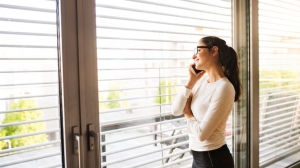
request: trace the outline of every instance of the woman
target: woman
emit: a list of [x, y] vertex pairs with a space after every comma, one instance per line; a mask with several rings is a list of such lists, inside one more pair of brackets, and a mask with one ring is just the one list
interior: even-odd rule
[[193, 57], [195, 68], [203, 71], [194, 75], [190, 69], [189, 74], [189, 79], [181, 92], [177, 95], [172, 104], [172, 114], [176, 116], [184, 114], [187, 121], [187, 131], [189, 134], [189, 147], [192, 151], [193, 157], [193, 164], [192, 168], [211, 168], [209, 167], [234, 168], [233, 158], [226, 144], [224, 132], [225, 133], [226, 122], [235, 102], [238, 101], [241, 91], [241, 86], [239, 76], [239, 69], [236, 51], [231, 47], [227, 46], [225, 41], [217, 37], [211, 36], [202, 38], [198, 43], [197, 52]]

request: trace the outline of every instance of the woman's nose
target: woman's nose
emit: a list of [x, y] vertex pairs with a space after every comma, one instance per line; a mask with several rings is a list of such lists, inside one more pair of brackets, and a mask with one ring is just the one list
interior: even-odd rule
[[195, 55], [193, 55], [192, 59], [196, 59], [197, 56]]

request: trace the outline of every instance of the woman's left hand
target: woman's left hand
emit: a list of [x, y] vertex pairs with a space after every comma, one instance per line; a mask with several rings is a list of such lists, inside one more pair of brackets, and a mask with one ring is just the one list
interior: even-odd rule
[[185, 107], [183, 112], [186, 118], [188, 119], [194, 117], [191, 109], [191, 102], [193, 97], [193, 93], [191, 92], [188, 99], [187, 100]]

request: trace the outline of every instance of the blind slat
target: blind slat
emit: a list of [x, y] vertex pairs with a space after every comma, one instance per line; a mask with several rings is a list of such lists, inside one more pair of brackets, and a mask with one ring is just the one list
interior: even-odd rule
[[35, 70], [30, 70], [28, 71], [0, 71], [0, 75], [2, 73], [44, 73], [47, 72], [45, 73], [52, 72], [59, 72], [56, 70], [39, 70], [33, 71]]
[[[143, 29], [139, 29], [129, 28], [121, 27], [123, 25], [120, 25], [120, 27], [102, 26], [97, 25], [98, 30], [99, 29], [102, 28], [102, 29], [119, 30], [135, 31], [137, 32], [141, 31], [142, 32], [150, 32], [154, 33], [171, 34], [188, 35], [200, 36], [204, 36], [207, 35], [203, 33], [203, 34], [192, 33], [182, 32], [176, 32], [171, 30], [169, 31], [164, 31], [154, 30], [148, 29], [150, 30]], [[230, 38], [230, 36], [226, 36], [226, 34], [223, 35], [218, 37], [223, 38]]]
[[162, 88], [169, 87], [167, 88], [171, 87], [175, 87], [182, 86], [181, 84], [179, 85], [172, 85], [162, 86], [158, 86], [142, 87], [126, 88], [116, 89], [104, 90], [100, 90], [100, 89], [97, 91], [102, 92], [109, 92], [118, 91], [133, 90], [148, 89], [153, 89]]
[[[300, 101], [298, 100], [294, 100], [296, 101], [291, 101], [284, 103], [279, 103], [275, 105], [271, 105], [266, 107], [260, 108], [259, 108], [260, 110], [272, 108], [277, 107], [279, 106], [278, 110], [274, 110], [266, 112], [265, 112], [262, 114], [259, 115], [264, 115], [273, 114], [278, 112], [282, 112], [280, 111], [290, 109], [292, 108], [295, 109], [300, 105], [294, 105], [296, 104]], [[293, 106], [285, 107], [287, 108], [281, 108], [279, 107], [281, 106], [284, 105], [288, 105], [290, 104], [293, 103]]]
[[135, 145], [130, 147], [122, 148], [116, 150], [108, 151], [110, 152], [105, 152], [101, 153], [101, 156], [105, 156], [116, 153], [121, 152], [128, 150], [129, 150], [145, 146], [154, 144], [166, 141], [171, 140], [178, 138], [187, 136], [189, 134], [179, 134], [181, 135], [176, 135], [168, 138], [164, 138], [162, 139], [149, 142], [140, 144], [139, 145]]
[[[98, 7], [114, 9], [130, 11], [137, 12], [152, 14], [159, 15], [175, 17], [189, 19], [203, 20], [208, 21], [215, 21], [210, 19], [204, 18], [199, 18], [191, 16], [187, 16], [171, 14], [159, 12], [152, 11], [142, 10], [131, 8], [122, 7], [109, 5], [101, 4], [97, 4], [96, 6]], [[218, 21], [218, 22], [223, 23], [231, 23], [227, 21], [220, 21], [222, 20]]]
[[174, 119], [163, 121], [157, 122], [148, 124], [144, 124], [136, 126], [133, 126], [125, 128], [117, 129], [109, 131], [104, 131], [100, 132], [100, 135], [110, 134], [119, 132], [132, 130], [134, 129], [141, 128], [149, 126], [153, 126], [160, 125], [167, 123], [176, 122], [176, 121], [185, 120], [185, 118], [183, 117], [178, 119]]
[[210, 27], [199, 25], [184, 24], [168, 23], [160, 21], [143, 20], [139, 19], [132, 18], [120, 17], [104, 15], [97, 15], [98, 18], [104, 18], [108, 19], [123, 20], [129, 21], [142, 22], [149, 23], [164, 24], [178, 26], [195, 27], [200, 27], [208, 29], [217, 30], [228, 30], [229, 32], [230, 28], [222, 28]]
[[271, 128], [269, 128], [265, 130], [259, 132], [260, 135], [270, 133], [271, 132], [272, 133], [277, 130], [279, 130], [277, 129], [285, 126], [291, 126], [291, 125], [299, 123], [299, 121], [294, 121], [292, 122], [276, 126], [274, 126]]
[[28, 23], [32, 23], [43, 24], [56, 25], [56, 22], [47, 21], [35, 20], [20, 19], [12, 18], [6, 18], [0, 17], [0, 21], [6, 21], [13, 22]]
[[38, 156], [26, 158], [12, 161], [1, 163], [0, 162], [0, 166], [9, 166], [17, 164], [26, 162], [40, 159], [47, 158], [47, 157], [56, 156], [61, 154], [61, 152], [51, 152], [53, 153], [43, 154]]
[[[171, 8], [175, 8], [187, 10], [191, 11], [190, 10], [199, 12], [203, 12], [208, 13], [220, 15], [226, 15], [226, 14], [221, 14], [217, 12], [205, 11], [194, 9], [190, 8], [186, 8], [172, 5], [168, 4], [158, 3], [150, 1], [140, 0], [127, 0], [130, 1], [137, 2], [141, 3], [150, 4], [161, 6], [169, 7]], [[228, 15], [226, 16], [230, 16], [230, 14], [227, 14]], [[214, 5], [217, 7], [220, 7], [216, 5]], [[211, 7], [211, 4], [210, 5]]]
[[[268, 136], [262, 136], [258, 139], [261, 141], [265, 140], [266, 139], [272, 137], [270, 136], [281, 135], [283, 133], [291, 131], [290, 130], [290, 128], [285, 128], [287, 129], [283, 129], [279, 131], [277, 131], [267, 135]], [[300, 128], [300, 124], [299, 126], [297, 126], [294, 127], [292, 128], [296, 130]], [[287, 125], [281, 125], [282, 127]], [[291, 126], [291, 123], [287, 123], [290, 124]]]
[[50, 36], [55, 37], [58, 35], [54, 34], [41, 33], [29, 32], [22, 32], [8, 31], [0, 31], [0, 34], [5, 34], [18, 35], [22, 35], [37, 36]]
[[[2, 150], [1, 149], [0, 154], [2, 154], [12, 152], [20, 151], [22, 150], [29, 149], [33, 149], [33, 148], [45, 146], [50, 145], [59, 144], [61, 143], [60, 140], [56, 140], [56, 141], [45, 142], [37, 144], [25, 146], [8, 149]], [[0, 164], [1, 166], [1, 162]]]
[[13, 126], [27, 124], [42, 122], [49, 121], [57, 120], [61, 119], [57, 117], [55, 118], [48, 118], [44, 119], [32, 120], [26, 121], [16, 122], [4, 124], [0, 124], [0, 127], [4, 127]]
[[[293, 11], [293, 14], [295, 12], [299, 12], [299, 11], [291, 9], [292, 8], [286, 8], [282, 6], [278, 5], [274, 3], [270, 3], [270, 1], [265, 1], [267, 0], [262, 1], [260, 0], [259, 3], [268, 4], [266, 5], [270, 6], [278, 7], [283, 10], [284, 9], [288, 9], [284, 11]], [[285, 1], [284, 3], [286, 3]]]
[[[131, 110], [144, 108], [155, 107], [162, 106], [158, 104], [153, 104], [155, 105], [150, 105], [138, 106], [134, 106], [126, 108], [120, 108], [109, 110], [103, 111], [102, 112], [100, 108], [100, 114], [110, 113], [114, 112], [118, 112], [126, 110]], [[172, 105], [169, 103], [165, 104], [162, 105]]]
[[59, 129], [52, 129], [50, 130], [42, 131], [30, 133], [23, 134], [19, 134], [10, 136], [0, 137], [0, 140], [6, 140], [10, 139], [19, 138], [30, 136], [42, 134], [44, 134], [58, 132], [61, 130]]
[[[299, 129], [298, 131], [292, 131], [294, 132], [287, 131], [286, 133], [278, 135], [276, 137], [268, 135], [265, 136], [268, 138], [273, 138], [269, 140], [267, 140], [259, 144], [261, 147], [262, 148], [261, 151], [265, 151], [264, 150], [272, 148], [274, 146], [268, 146], [268, 144], [271, 143], [271, 144], [278, 143], [279, 139], [281, 142], [279, 143], [293, 143], [289, 140], [293, 139], [296, 144], [299, 142], [300, 142], [299, 138], [296, 136], [288, 137], [292, 135], [297, 135], [297, 133], [300, 137], [299, 131], [300, 133]], [[265, 147], [263, 146], [267, 146], [268, 147]], [[282, 139], [283, 137], [284, 139], [284, 140]]]
[[299, 91], [300, 91], [300, 89], [296, 89], [298, 90], [284, 91], [277, 92], [270, 94], [266, 94], [260, 95], [260, 99], [261, 98], [268, 96], [284, 95], [288, 95], [288, 93], [292, 93], [293, 94]]
[[0, 84], [0, 87], [12, 87], [19, 86], [34, 85], [57, 85], [57, 82], [46, 82], [42, 83], [27, 83], [13, 84]]
[[62, 167], [62, 164], [60, 163], [54, 163], [56, 164], [52, 164], [41, 167], [39, 168], [51, 168]]
[[[272, 144], [267, 146], [268, 147], [262, 147], [261, 151], [263, 151], [267, 150], [266, 154], [267, 153], [269, 153], [269, 154], [273, 152], [278, 150], [278, 144], [284, 144], [283, 146], [287, 147], [288, 146], [295, 146], [290, 144], [294, 141], [294, 143], [295, 141], [296, 143], [298, 138], [294, 136], [290, 137], [286, 139], [284, 139], [286, 140], [282, 142], [282, 139], [279, 139], [280, 138], [281, 137], [286, 137], [286, 134], [282, 135], [284, 136], [281, 136], [279, 138], [277, 138], [274, 139], [278, 139], [280, 140], [281, 141], [276, 141], [276, 142]], [[274, 149], [274, 147], [277, 147], [277, 149]], [[293, 140], [292, 142], [290, 142], [288, 141]], [[262, 155], [266, 155], [265, 153]], [[296, 145], [298, 145], [297, 143]]]
[[8, 113], [17, 112], [30, 111], [34, 110], [49, 109], [54, 108], [58, 108], [58, 106], [50, 106], [48, 107], [31, 108], [27, 108], [21, 109], [12, 110], [0, 111], [0, 114]]
[[174, 41], [170, 40], [166, 40], [152, 39], [146, 39], [130, 38], [121, 38], [113, 37], [97, 36], [98, 39], [102, 39], [117, 40], [123, 40], [138, 41], [144, 41], [159, 42], [170, 42], [185, 43], [190, 43], [194, 44], [196, 42], [192, 41], [180, 41], [172, 40]]
[[184, 126], [174, 127], [176, 128], [167, 129], [159, 131], [149, 132], [151, 133], [146, 133], [141, 135], [130, 137], [120, 139], [111, 141], [106, 141], [101, 143], [101, 146], [109, 145], [110, 144], [124, 141], [129, 140], [130, 140], [146, 136], [153, 135], [161, 133], [170, 131], [179, 130], [187, 127], [186, 126], [185, 124]]
[[164, 113], [154, 114], [141, 116], [139, 117], [130, 118], [121, 120], [116, 120], [101, 122], [101, 126], [108, 125], [115, 125], [119, 123], [123, 123], [130, 122], [137, 120], [140, 120], [152, 118], [165, 116], [169, 116], [170, 114], [170, 112], [166, 112]]
[[170, 154], [165, 155], [165, 156], [152, 159], [142, 162], [137, 163], [129, 166], [124, 167], [126, 168], [134, 168], [140, 166], [147, 165], [145, 164], [156, 162], [154, 161], [159, 161], [159, 160], [175, 156], [181, 154], [185, 153], [190, 152], [191, 149], [186, 149], [176, 152], [174, 152]]
[[[297, 115], [297, 116], [287, 117], [283, 119], [278, 119], [277, 121], [266, 124], [262, 124], [264, 125], [260, 128], [271, 126], [275, 126], [273, 125], [275, 124], [281, 123], [285, 121], [290, 121], [290, 123], [293, 121], [294, 117], [296, 117], [300, 116], [300, 115]], [[267, 119], [265, 119], [262, 121], [259, 122], [261, 123], [266, 122], [268, 120], [276, 119], [278, 118], [276, 115], [275, 117], [271, 117]], [[290, 113], [286, 113], [289, 114], [293, 114], [296, 112], [292, 112]], [[286, 115], [281, 115], [284, 116]]]
[[167, 96], [174, 96], [178, 94], [162, 94], [160, 95], [154, 96], [140, 97], [128, 98], [120, 99], [116, 99], [103, 101], [99, 101], [99, 103], [106, 103], [110, 102], [123, 101], [129, 100], [144, 99], [155, 98]]
[[134, 80], [145, 79], [145, 80], [149, 79], [153, 79], [168, 78], [189, 78], [186, 76], [158, 76], [154, 77], [150, 77], [138, 78], [125, 78], [111, 79], [98, 79], [99, 82], [104, 81], [112, 81], [119, 80], [117, 81], [124, 80]]
[[1, 4], [0, 2], [0, 7], [3, 8], [19, 9], [24, 10], [33, 11], [44, 12], [55, 13], [56, 11], [57, 10], [49, 9], [41, 8], [31, 7], [25, 6], [21, 6], [6, 4]]
[[149, 151], [150, 152], [141, 153], [127, 157], [122, 158], [114, 160], [108, 162], [104, 162], [100, 165], [103, 166], [101, 167], [113, 164], [124, 161], [131, 159], [136, 158], [143, 156], [148, 155], [152, 153], [163, 151], [167, 149], [175, 148], [182, 145], [187, 145], [188, 143], [188, 141], [184, 141], [186, 142], [182, 142], [167, 146], [168, 147], [164, 147], [160, 149]]
[[0, 100], [4, 100], [19, 99], [29, 98], [44, 97], [49, 97], [58, 96], [58, 94], [45, 94], [43, 95], [33, 95], [23, 96], [9, 97], [0, 98]]

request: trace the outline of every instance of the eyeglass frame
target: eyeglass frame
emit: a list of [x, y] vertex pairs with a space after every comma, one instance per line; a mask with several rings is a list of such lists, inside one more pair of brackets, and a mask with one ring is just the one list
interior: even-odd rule
[[[213, 48], [210, 46], [197, 46], [194, 50], [194, 55], [197, 55], [198, 53], [198, 48]], [[196, 49], [197, 52], [195, 52]]]

